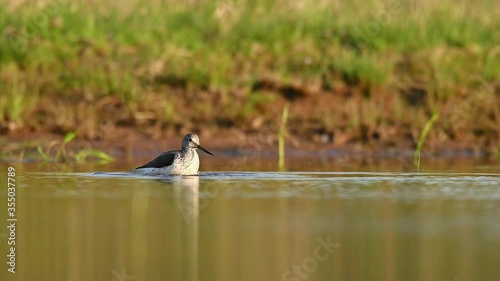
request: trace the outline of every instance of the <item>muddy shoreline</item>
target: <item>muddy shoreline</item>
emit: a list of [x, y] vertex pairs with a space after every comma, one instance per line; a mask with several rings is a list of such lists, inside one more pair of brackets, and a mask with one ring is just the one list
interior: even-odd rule
[[[339, 143], [334, 140], [326, 142], [327, 137], [315, 136], [309, 136], [305, 137], [289, 135], [285, 142], [286, 156], [290, 158], [313, 157], [338, 157], [354, 159], [397, 158], [412, 159], [415, 143], [411, 141], [402, 141], [395, 145], [387, 145], [387, 143], [371, 141], [366, 143], [356, 142], [349, 142]], [[121, 128], [114, 133], [95, 140], [77, 139], [68, 144], [67, 148], [70, 153], [85, 148], [91, 148], [100, 150], [118, 159], [149, 158], [167, 150], [179, 149], [181, 140], [185, 133], [162, 132], [156, 138], [132, 128]], [[224, 130], [217, 132], [198, 132], [203, 146], [218, 155], [226, 157], [277, 157], [278, 153], [277, 135], [268, 133], [257, 133], [245, 134], [236, 130]], [[441, 144], [431, 141], [424, 146], [421, 157], [434, 158], [481, 158], [498, 159], [498, 155], [491, 152], [486, 148], [475, 145], [470, 145], [445, 142]], [[47, 147], [52, 143], [61, 142], [64, 136], [48, 133], [30, 133], [12, 132], [0, 138], [0, 142], [3, 151], [11, 154], [19, 153], [21, 149], [36, 150], [36, 146]]]

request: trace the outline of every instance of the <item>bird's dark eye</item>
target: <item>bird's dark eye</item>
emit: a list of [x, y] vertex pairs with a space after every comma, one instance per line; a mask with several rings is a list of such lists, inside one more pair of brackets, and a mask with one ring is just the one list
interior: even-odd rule
[[191, 142], [192, 142], [192, 138], [187, 139]]

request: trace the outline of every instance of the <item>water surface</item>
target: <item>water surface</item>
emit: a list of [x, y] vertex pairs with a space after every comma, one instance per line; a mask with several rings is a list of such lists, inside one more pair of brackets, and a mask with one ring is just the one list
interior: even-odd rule
[[[17, 170], [17, 269], [15, 274], [8, 273], [6, 267], [6, 231], [2, 230], [1, 251], [4, 265], [0, 274], [1, 280], [301, 280], [498, 280], [500, 273], [500, 177], [498, 166], [487, 165], [453, 169], [453, 165], [420, 173], [403, 171], [390, 165], [344, 166], [344, 170], [333, 172], [320, 168], [313, 172], [260, 172], [222, 171], [204, 172], [194, 177], [138, 177], [127, 173], [125, 168], [113, 166], [63, 167], [16, 164]], [[2, 222], [6, 222], [5, 211], [1, 210]], [[93, 174], [97, 170], [113, 172]]]

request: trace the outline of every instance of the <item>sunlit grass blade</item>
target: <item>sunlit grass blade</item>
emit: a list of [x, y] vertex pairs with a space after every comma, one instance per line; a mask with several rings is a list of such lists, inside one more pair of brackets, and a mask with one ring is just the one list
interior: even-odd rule
[[75, 154], [75, 161], [78, 162], [84, 162], [88, 160], [88, 158], [95, 158], [99, 160], [101, 162], [106, 162], [115, 161], [114, 157], [113, 157], [106, 153], [102, 151], [95, 149], [84, 149]]
[[46, 153], [43, 150], [41, 146], [37, 146], [37, 151], [41, 157], [42, 157], [43, 161], [48, 162], [52, 161], [51, 157]]
[[77, 135], [75, 131], [70, 131], [72, 132], [67, 133], [64, 138], [63, 143], [63, 145], [65, 145], [71, 142], [76, 136]]
[[413, 163], [417, 170], [420, 171], [420, 162], [421, 152], [426, 139], [428, 135], [431, 130], [434, 123], [438, 120], [439, 116], [437, 112], [434, 112], [432, 116], [426, 123], [418, 141], [416, 149], [413, 156]]
[[283, 109], [280, 127], [278, 139], [279, 153], [279, 160], [278, 167], [279, 165], [279, 170], [283, 171], [285, 168], [285, 146], [286, 130], [286, 126], [288, 118], [289, 110], [289, 102], [286, 102], [284, 107]]

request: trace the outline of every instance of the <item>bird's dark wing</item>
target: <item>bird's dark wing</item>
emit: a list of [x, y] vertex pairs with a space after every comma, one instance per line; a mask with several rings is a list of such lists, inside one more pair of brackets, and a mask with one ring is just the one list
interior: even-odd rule
[[177, 153], [174, 153], [177, 151], [169, 151], [163, 153], [153, 160], [142, 166], [136, 168], [136, 169], [147, 168], [158, 168], [165, 167], [171, 165], [174, 161], [176, 157]]

